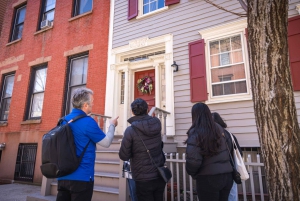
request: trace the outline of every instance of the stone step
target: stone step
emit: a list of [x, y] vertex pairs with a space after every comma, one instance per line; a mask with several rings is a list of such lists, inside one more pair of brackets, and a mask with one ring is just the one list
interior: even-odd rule
[[115, 173], [101, 172], [95, 172], [94, 183], [94, 185], [107, 187], [118, 188], [119, 188], [119, 174]]
[[112, 160], [116, 161], [119, 160], [119, 154], [118, 156], [119, 151], [113, 150], [115, 151], [107, 150], [102, 150], [98, 151], [97, 149], [96, 154], [96, 160]]
[[119, 170], [120, 160], [117, 161], [117, 160], [112, 161], [108, 160], [96, 160], [95, 163], [95, 172], [104, 172], [119, 173]]

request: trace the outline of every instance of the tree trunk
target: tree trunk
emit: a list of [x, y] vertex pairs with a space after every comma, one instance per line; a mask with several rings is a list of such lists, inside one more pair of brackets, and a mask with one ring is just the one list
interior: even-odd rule
[[288, 0], [248, 0], [248, 42], [252, 90], [257, 128], [267, 175], [267, 181], [269, 189], [270, 200], [279, 201], [300, 201], [300, 131], [298, 122], [290, 73], [287, 36], [288, 10]]

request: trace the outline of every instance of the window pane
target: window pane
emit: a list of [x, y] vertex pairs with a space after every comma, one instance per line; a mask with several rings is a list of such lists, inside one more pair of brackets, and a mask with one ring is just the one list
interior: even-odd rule
[[241, 65], [236, 65], [225, 67], [213, 69], [211, 71], [212, 79], [212, 83], [220, 82], [223, 80], [219, 79], [225, 76], [231, 76], [231, 80], [245, 79], [245, 75], [244, 64], [239, 64]]
[[24, 21], [25, 16], [26, 12], [26, 7], [24, 7], [17, 10], [16, 20], [17, 18], [16, 23], [17, 24], [25, 22]]
[[47, 20], [52, 21], [54, 20], [54, 16], [55, 10], [51, 10], [53, 11], [46, 12], [44, 15], [43, 20]]
[[164, 0], [158, 0], [158, 8], [160, 8], [164, 7]]
[[14, 76], [7, 76], [5, 77], [4, 90], [3, 98], [11, 97], [12, 95], [14, 84], [14, 77], [16, 76], [12, 75]]
[[121, 77], [121, 102], [120, 100], [121, 104], [124, 104], [124, 96], [125, 82], [125, 74], [126, 73], [122, 72]]
[[92, 0], [79, 0], [79, 14], [80, 14], [90, 11], [92, 8]]
[[235, 36], [231, 38], [231, 40], [232, 50], [242, 49], [241, 40], [241, 36], [239, 35], [237, 36]]
[[144, 14], [149, 13], [149, 4], [145, 5], [144, 6], [143, 12]]
[[71, 77], [70, 87], [71, 86], [85, 84], [87, 80], [87, 73], [88, 61], [88, 57], [83, 57], [85, 58], [75, 59], [77, 60], [72, 60]]
[[55, 8], [55, 6], [56, 0], [45, 0], [45, 11], [48, 11]]
[[72, 87], [70, 88], [71, 92], [70, 90], [70, 96], [69, 101], [70, 99], [69, 106], [69, 111], [67, 112], [71, 112], [73, 108], [72, 102], [72, 98], [74, 94], [74, 91], [79, 88], [85, 88], [86, 86], [87, 85], [82, 85], [80, 86]]
[[150, 12], [153, 11], [155, 11], [157, 8], [157, 2], [151, 2], [150, 5]]
[[149, 0], [143, 0], [144, 5], [145, 4], [148, 4], [149, 2]]
[[230, 53], [223, 53], [221, 54], [220, 55], [220, 66], [228, 65], [231, 64], [231, 60]]
[[210, 42], [210, 55], [218, 54], [219, 52], [219, 41], [213, 41], [215, 42]]
[[15, 28], [13, 34], [13, 39], [12, 40], [20, 39], [22, 37], [23, 25], [22, 23], [21, 25], [15, 26]]
[[31, 108], [30, 117], [38, 117], [42, 116], [42, 112], [44, 96], [44, 93], [37, 93], [39, 94], [34, 94], [32, 98], [32, 103]]
[[47, 74], [47, 68], [42, 68], [44, 69], [40, 69], [36, 71], [35, 76], [34, 88], [33, 91], [34, 93], [39, 92], [45, 91], [45, 87]]
[[232, 58], [233, 62], [232, 60], [233, 65], [235, 63], [243, 62], [243, 59], [242, 50], [238, 50], [240, 51], [235, 51], [230, 54], [232, 54]]
[[241, 82], [236, 82], [220, 84], [214, 85], [212, 86], [213, 96], [227, 95], [232, 94], [247, 93], [246, 81], [239, 81]]
[[1, 105], [1, 115], [0, 117], [2, 121], [6, 121], [8, 118], [9, 110], [10, 108], [11, 98], [6, 98], [8, 99], [3, 99]]
[[228, 38], [220, 40], [220, 48], [221, 52], [226, 52], [230, 51], [230, 38]]

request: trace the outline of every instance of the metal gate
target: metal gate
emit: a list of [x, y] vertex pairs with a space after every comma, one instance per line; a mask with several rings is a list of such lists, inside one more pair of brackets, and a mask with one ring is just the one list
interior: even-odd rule
[[33, 182], [34, 170], [35, 165], [37, 148], [37, 144], [19, 144], [18, 152], [17, 156], [15, 169], [14, 180], [23, 181]]

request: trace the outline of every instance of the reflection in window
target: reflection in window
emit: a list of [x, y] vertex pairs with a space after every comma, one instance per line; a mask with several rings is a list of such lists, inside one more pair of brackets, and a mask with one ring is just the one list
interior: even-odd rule
[[26, 4], [25, 6], [18, 8], [15, 13], [15, 19], [14, 23], [13, 28], [11, 39], [11, 41], [13, 41], [22, 38], [22, 34], [24, 23], [25, 16], [26, 12]]
[[33, 87], [32, 90], [31, 101], [29, 115], [29, 119], [34, 118], [40, 118], [42, 115], [42, 111], [44, 98], [44, 94], [46, 82], [47, 72], [47, 68], [45, 67], [40, 68], [34, 69], [34, 81], [32, 87]]
[[88, 56], [82, 56], [84, 57], [79, 57], [72, 59], [71, 58], [70, 67], [69, 83], [68, 90], [69, 100], [67, 104], [67, 113], [71, 112], [73, 108], [72, 104], [72, 100], [71, 97], [72, 97], [75, 90], [75, 89], [79, 88], [86, 87], [87, 80], [88, 60]]
[[143, 0], [143, 14], [146, 14], [154, 11], [164, 7], [165, 6], [164, 1], [165, 0]]
[[2, 90], [1, 99], [1, 112], [0, 121], [7, 121], [10, 107], [11, 99], [13, 91], [14, 83], [14, 79], [15, 75], [13, 74], [11, 75], [6, 75], [4, 78], [3, 86]]
[[241, 41], [241, 35], [237, 35], [233, 36], [218, 40], [209, 42], [210, 63], [212, 86], [212, 92], [213, 96], [227, 95], [234, 94], [247, 93], [247, 85], [246, 80], [245, 65], [243, 55], [243, 49]]
[[43, 8], [42, 21], [46, 20], [51, 21], [55, 20], [54, 19], [55, 8], [56, 0], [44, 0], [44, 5], [43, 3], [44, 7]]
[[74, 11], [74, 16], [76, 16], [87, 12], [92, 10], [92, 6], [93, 2], [92, 0], [75, 0], [74, 6], [75, 4]]
[[125, 74], [123, 71], [121, 74], [121, 102], [120, 100], [121, 104], [124, 104], [124, 97], [125, 83]]

